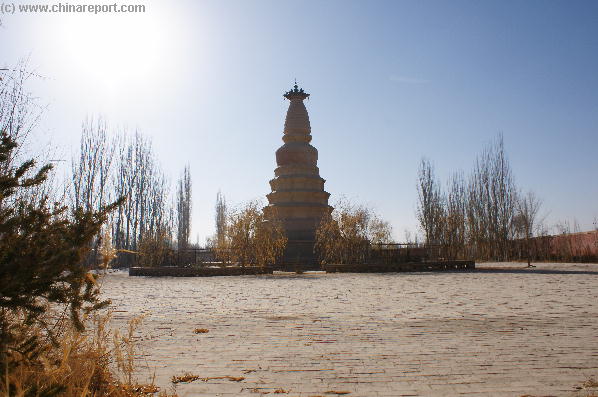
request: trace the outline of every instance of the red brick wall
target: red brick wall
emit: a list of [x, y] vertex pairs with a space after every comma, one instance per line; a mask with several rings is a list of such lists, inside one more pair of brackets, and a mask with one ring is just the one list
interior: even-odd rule
[[551, 236], [550, 251], [551, 255], [560, 256], [573, 256], [577, 257], [586, 256], [591, 256], [598, 257], [598, 231], [592, 231], [590, 232], [585, 232], [562, 235]]

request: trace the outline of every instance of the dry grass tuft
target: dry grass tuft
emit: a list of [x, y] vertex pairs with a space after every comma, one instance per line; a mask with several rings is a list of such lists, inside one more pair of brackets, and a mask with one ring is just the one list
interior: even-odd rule
[[291, 391], [289, 390], [287, 390], [280, 388], [278, 389], [277, 389], [272, 393], [279, 394], [287, 394]]
[[209, 331], [208, 329], [202, 328], [197, 328], [192, 331], [196, 334], [208, 333]]
[[106, 314], [86, 320], [88, 324], [87, 331], [79, 331], [66, 319], [56, 324], [58, 341], [45, 340], [42, 329], [27, 328], [25, 337], [37, 335], [41, 345], [37, 347], [35, 358], [14, 352], [10, 356], [6, 364], [5, 372], [0, 380], [0, 394], [14, 397], [37, 396], [59, 396], [64, 397], [97, 396], [126, 397], [141, 397], [154, 396], [157, 392], [161, 396], [168, 396], [152, 383], [137, 383], [134, 378], [134, 332], [142, 318], [131, 319], [126, 335], [122, 338], [118, 331], [112, 331], [109, 327], [110, 315]]
[[137, 384], [130, 386], [123, 386], [122, 389], [126, 392], [133, 396], [152, 396], [160, 391], [161, 389], [153, 384]]
[[582, 385], [583, 388], [598, 388], [598, 381], [593, 378], [589, 378], [589, 379], [585, 381]]
[[231, 381], [238, 382], [243, 381], [246, 377], [223, 376], [213, 377], [200, 377], [199, 375], [195, 375], [187, 372], [187, 373], [177, 376], [172, 376], [171, 383], [175, 384], [185, 382], [192, 382], [198, 380], [205, 382], [212, 380], [219, 380], [226, 379]]
[[263, 395], [269, 394], [270, 392], [264, 390], [259, 388], [253, 388], [248, 390], [251, 391], [249, 392], [258, 394]]
[[182, 383], [189, 383], [198, 380], [204, 380], [204, 378], [202, 378], [198, 375], [196, 375], [189, 373], [185, 373], [185, 374], [178, 376], [172, 376], [171, 381], [171, 383], [175, 384]]
[[332, 390], [324, 392], [324, 394], [345, 395], [349, 394], [352, 392], [346, 391], [339, 391]]

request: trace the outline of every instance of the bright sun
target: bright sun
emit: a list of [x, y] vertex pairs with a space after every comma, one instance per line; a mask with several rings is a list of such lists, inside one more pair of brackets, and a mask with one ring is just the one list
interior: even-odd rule
[[133, 88], [147, 84], [151, 77], [162, 68], [163, 57], [167, 51], [168, 39], [165, 27], [149, 13], [131, 14], [78, 15], [67, 19], [61, 26], [61, 46], [70, 62], [69, 69], [80, 76], [91, 80], [92, 85], [101, 85], [104, 89], [112, 90], [126, 87]]

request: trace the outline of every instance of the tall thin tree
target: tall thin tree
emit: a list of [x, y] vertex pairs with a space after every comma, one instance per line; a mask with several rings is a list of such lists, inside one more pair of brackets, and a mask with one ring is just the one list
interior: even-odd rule
[[417, 216], [421, 227], [424, 233], [425, 239], [427, 244], [440, 244], [442, 237], [444, 215], [443, 200], [439, 183], [435, 176], [434, 169], [430, 161], [425, 158], [421, 160], [418, 175], [418, 197]]
[[191, 179], [190, 168], [187, 164], [184, 169], [182, 174], [178, 182], [176, 211], [177, 209], [177, 239], [178, 249], [181, 250], [187, 249], [189, 244], [190, 229], [191, 225], [191, 205], [192, 207], [191, 198]]
[[215, 243], [217, 247], [224, 247], [225, 241], [227, 230], [227, 205], [225, 196], [219, 190], [216, 197], [215, 214], [216, 238]]

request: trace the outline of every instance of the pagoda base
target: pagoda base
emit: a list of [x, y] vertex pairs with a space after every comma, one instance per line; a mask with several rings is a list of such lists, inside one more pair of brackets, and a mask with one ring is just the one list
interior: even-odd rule
[[311, 240], [293, 240], [289, 239], [282, 258], [278, 263], [284, 266], [287, 265], [313, 268], [319, 268], [318, 264], [317, 257], [314, 251], [315, 241]]

